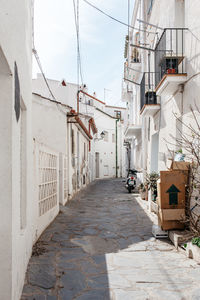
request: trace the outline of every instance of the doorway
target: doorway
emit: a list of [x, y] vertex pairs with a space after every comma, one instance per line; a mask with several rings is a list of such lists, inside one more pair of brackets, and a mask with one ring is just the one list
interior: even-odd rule
[[158, 133], [154, 133], [156, 134], [152, 135], [151, 144], [151, 172], [158, 172], [158, 159], [159, 143], [159, 135]]
[[96, 178], [99, 178], [99, 152], [96, 152], [95, 155], [95, 160], [96, 174]]

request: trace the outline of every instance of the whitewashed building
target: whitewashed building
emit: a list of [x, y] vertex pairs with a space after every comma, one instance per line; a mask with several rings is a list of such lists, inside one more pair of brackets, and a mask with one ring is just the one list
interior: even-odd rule
[[[68, 199], [69, 199], [79, 190], [90, 182], [89, 156], [90, 146], [94, 127], [91, 127], [91, 124], [95, 124], [88, 115], [79, 114], [71, 107], [58, 101], [45, 97], [36, 93], [33, 93], [33, 134], [34, 144], [37, 149], [40, 145], [49, 148], [49, 154], [51, 150], [57, 153], [58, 158], [59, 156], [58, 165], [59, 178], [58, 181], [58, 190], [59, 194], [57, 194], [59, 201], [56, 202], [55, 207], [55, 212], [49, 211], [50, 219], [54, 218], [57, 213], [59, 203], [65, 205]], [[37, 174], [38, 166], [35, 166]], [[36, 183], [36, 195], [37, 193], [37, 185]], [[49, 224], [47, 221], [46, 226]], [[34, 154], [37, 155], [37, 151]]]
[[91, 158], [91, 168], [93, 171], [93, 179], [99, 179], [117, 177], [124, 177], [126, 172], [125, 163], [125, 149], [123, 146], [124, 138], [123, 134], [124, 130], [124, 117], [125, 109], [122, 107], [109, 106], [104, 102], [98, 99], [95, 94], [93, 95], [88, 94], [86, 87], [85, 89], [81, 90], [79, 99], [80, 99], [79, 105], [81, 112], [86, 113], [92, 116], [95, 121], [96, 126], [98, 130], [98, 135], [93, 139]]
[[[85, 138], [88, 139], [87, 144], [84, 140], [82, 145], [86, 143], [89, 153], [88, 157], [89, 161], [89, 165], [86, 167], [87, 171], [85, 175], [81, 175], [81, 182], [88, 182], [98, 178], [125, 177], [125, 149], [123, 146], [123, 133], [124, 127], [123, 122], [125, 111], [123, 107], [108, 106], [94, 95], [89, 94], [86, 86], [79, 87], [74, 84], [68, 83], [64, 80], [58, 81], [48, 79], [49, 86], [50, 86], [54, 96], [63, 104], [72, 106], [74, 113], [77, 113], [87, 130]], [[75, 167], [81, 161], [76, 159], [81, 148], [82, 147], [77, 145], [79, 139], [76, 132], [70, 128], [68, 134], [69, 144], [72, 143], [71, 139], [74, 139], [74, 149], [79, 152], [73, 153], [73, 159], [69, 159], [69, 168], [71, 168], [72, 176], [72, 185], [69, 189], [70, 198], [73, 194], [72, 191], [79, 189], [79, 183], [77, 183], [77, 179], [81, 171]], [[37, 93], [44, 97], [50, 97], [49, 91], [42, 77], [39, 73], [37, 78], [33, 80], [33, 92]], [[74, 126], [74, 121], [68, 120], [68, 123], [72, 122], [70, 126]], [[68, 154], [72, 151], [69, 145]], [[74, 118], [72, 113], [71, 119]], [[74, 138], [70, 135], [75, 135]], [[68, 118], [70, 120], [70, 113]]]
[[0, 234], [1, 241], [0, 246], [0, 299], [5, 300], [19, 300], [23, 286], [26, 268], [32, 251], [32, 243], [34, 238], [33, 203], [33, 198], [32, 145], [31, 114], [32, 100], [32, 84], [31, 80], [32, 74], [32, 6], [30, 0], [26, 0], [18, 1], [11, 0], [7, 1], [1, 1], [0, 8], [0, 97], [1, 101], [0, 114], [0, 134], [1, 138], [0, 157]]
[[33, 138], [34, 174], [34, 199], [38, 206], [38, 211], [35, 222], [36, 224], [36, 239], [40, 236], [43, 231], [53, 220], [57, 215], [59, 211], [59, 204], [64, 205], [68, 199], [68, 172], [67, 141], [68, 137], [67, 132], [67, 114], [70, 110], [70, 108], [66, 106], [64, 107], [59, 103], [48, 98], [43, 97], [37, 94], [33, 94], [32, 117]]
[[199, 109], [199, 104], [198, 99], [200, 90], [199, 77], [199, 57], [200, 45], [199, 16], [200, 8], [197, 1], [181, 0], [174, 0], [170, 1], [160, 0], [144, 0], [140, 1], [136, 0], [134, 6], [132, 17], [131, 25], [138, 29], [131, 29], [126, 39], [125, 64], [123, 88], [122, 94], [125, 102], [127, 102], [127, 117], [125, 123], [125, 137], [130, 144], [131, 154], [131, 162], [132, 166], [141, 168], [145, 174], [154, 171], [166, 170], [175, 151], [179, 150], [180, 146], [176, 141], [183, 134], [187, 132], [186, 126], [181, 126], [181, 121], [195, 125], [194, 119], [191, 114], [191, 106], [195, 112]]

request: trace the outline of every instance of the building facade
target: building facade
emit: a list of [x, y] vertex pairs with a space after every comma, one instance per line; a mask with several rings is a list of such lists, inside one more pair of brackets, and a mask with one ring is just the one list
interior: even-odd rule
[[[64, 80], [60, 81], [51, 80], [47, 79], [50, 87], [57, 100], [62, 102], [63, 105], [71, 106], [73, 110], [77, 113], [79, 117], [88, 131], [86, 135], [89, 139], [85, 146], [89, 154], [88, 155], [89, 164], [86, 168], [88, 170], [81, 181], [85, 182], [85, 175], [87, 179], [86, 182], [98, 179], [117, 177], [125, 177], [125, 150], [123, 146], [123, 138], [125, 109], [123, 107], [107, 106], [106, 103], [98, 99], [95, 94], [92, 95], [88, 93], [88, 90], [86, 85], [80, 87], [72, 83], [68, 83]], [[79, 186], [78, 179], [80, 170], [74, 170], [75, 166], [81, 161], [75, 158], [80, 156], [76, 152], [73, 159], [69, 158], [69, 166], [73, 175], [73, 189], [71, 186], [69, 193], [72, 196], [71, 192]], [[49, 97], [49, 91], [42, 78], [39, 74], [38, 77], [33, 80], [33, 92], [39, 94], [43, 97]], [[68, 122], [71, 126], [68, 133], [68, 140], [70, 145], [72, 139], [74, 139], [74, 150], [79, 152], [78, 139], [76, 129], [72, 129], [74, 121], [70, 121], [70, 113], [68, 117]], [[67, 153], [71, 153], [70, 146]], [[70, 165], [72, 161], [74, 165]], [[73, 113], [71, 118], [74, 118]]]
[[30, 0], [14, 1], [1, 1], [0, 20], [0, 95], [1, 100], [0, 117], [1, 154], [0, 159], [0, 187], [1, 191], [0, 210], [0, 234], [1, 238], [0, 251], [0, 298], [18, 300], [20, 296], [24, 282], [25, 272], [32, 249], [32, 243], [34, 238], [33, 217], [32, 213], [33, 207], [33, 193], [32, 184], [33, 180], [32, 163], [32, 139], [31, 104], [32, 84], [31, 80], [32, 74], [32, 4]]
[[180, 149], [180, 139], [188, 132], [187, 127], [182, 124], [184, 123], [196, 126], [191, 110], [197, 112], [199, 109], [198, 97], [199, 93], [199, 60], [200, 34], [198, 24], [199, 7], [197, 1], [179, 0], [166, 1], [164, 0], [148, 0], [136, 1], [133, 10], [131, 25], [132, 26], [126, 39], [123, 89], [122, 94], [123, 99], [127, 104], [127, 115], [125, 123], [125, 139], [128, 144], [131, 163], [133, 168], [141, 168], [143, 174], [150, 173], [154, 171], [167, 170], [176, 152], [185, 149]]

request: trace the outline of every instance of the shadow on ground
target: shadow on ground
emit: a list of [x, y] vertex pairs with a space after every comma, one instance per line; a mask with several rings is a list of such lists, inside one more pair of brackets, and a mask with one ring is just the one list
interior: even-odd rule
[[[86, 189], [80, 193], [64, 207], [56, 219], [47, 229], [40, 238], [38, 247], [46, 251], [38, 256], [33, 256], [30, 260], [27, 272], [26, 281], [21, 300], [52, 300], [56, 299], [63, 300], [86, 300], [113, 299], [109, 281], [108, 270], [113, 274], [112, 281], [119, 285], [123, 285], [122, 277], [119, 278], [117, 272], [114, 273], [112, 267], [108, 267], [108, 260], [116, 259], [110, 253], [117, 253], [125, 249], [131, 249], [137, 251], [145, 251], [145, 245], [138, 248], [139, 244], [152, 238], [152, 222], [136, 200], [133, 194], [129, 194], [125, 189], [122, 180], [102, 180], [94, 182]], [[124, 260], [123, 264], [131, 264], [131, 261]], [[117, 258], [123, 260], [122, 256]], [[122, 295], [121, 299], [125, 299]]]

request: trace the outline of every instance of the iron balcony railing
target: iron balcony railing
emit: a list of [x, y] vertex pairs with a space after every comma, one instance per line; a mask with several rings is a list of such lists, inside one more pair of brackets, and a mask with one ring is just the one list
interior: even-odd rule
[[134, 47], [133, 49], [132, 47], [131, 58], [131, 63], [141, 63], [141, 58], [140, 53], [136, 47]]
[[155, 72], [147, 72], [143, 74], [143, 75], [140, 86], [140, 108], [142, 111], [143, 106], [149, 104], [157, 104], [157, 98], [155, 90]]
[[185, 34], [187, 29], [183, 28], [165, 28], [163, 33], [156, 46], [155, 51], [155, 86], [157, 86], [162, 79], [165, 74], [186, 74], [186, 66], [184, 57], [185, 39]]

